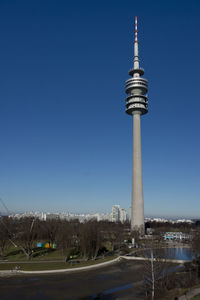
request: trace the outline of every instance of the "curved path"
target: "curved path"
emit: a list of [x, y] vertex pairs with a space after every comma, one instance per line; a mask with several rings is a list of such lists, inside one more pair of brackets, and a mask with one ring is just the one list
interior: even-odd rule
[[104, 262], [82, 267], [78, 267], [63, 269], [48, 270], [36, 271], [25, 271], [16, 269], [12, 270], [4, 270], [0, 271], [0, 276], [8, 275], [27, 274], [46, 274], [59, 273], [70, 272], [74, 272], [78, 271], [95, 269], [109, 265], [119, 261], [121, 258], [120, 256], [112, 260]]
[[[46, 274], [59, 273], [74, 272], [88, 270], [95, 269], [109, 265], [119, 261], [122, 259], [129, 260], [140, 260], [138, 261], [145, 260], [151, 260], [151, 258], [138, 257], [130, 256], [120, 256], [112, 260], [87, 266], [70, 268], [62, 269], [47, 270], [25, 271], [16, 269], [12, 270], [4, 270], [0, 271], [0, 276], [8, 275], [27, 274]], [[168, 262], [182, 264], [189, 261], [182, 260], [164, 259], [159, 259], [159, 261], [165, 262], [167, 263]]]
[[[193, 260], [184, 260], [170, 259], [154, 258], [153, 261], [167, 262], [179, 264], [183, 264], [187, 262], [191, 262]], [[130, 260], [146, 260], [151, 261], [151, 258], [143, 257], [126, 256], [125, 256], [120, 256], [120, 258], [122, 258]]]
[[101, 294], [103, 299], [111, 299], [130, 300], [135, 299], [139, 300], [138, 293], [141, 293], [139, 288], [143, 275], [143, 265], [141, 261], [122, 260], [112, 263], [111, 260], [109, 265], [91, 269], [89, 270], [73, 272], [66, 272], [51, 274], [21, 274], [14, 276], [5, 276], [0, 278], [0, 288], [1, 294], [0, 299], [9, 300], [17, 299], [30, 300], [36, 300], [41, 299], [45, 300], [54, 299], [63, 299], [67, 300], [78, 299], [76, 300], [98, 298]]
[[178, 299], [181, 300], [187, 300], [191, 299], [196, 296], [200, 294], [200, 288], [195, 288], [193, 289], [185, 294], [185, 295], [180, 296]]

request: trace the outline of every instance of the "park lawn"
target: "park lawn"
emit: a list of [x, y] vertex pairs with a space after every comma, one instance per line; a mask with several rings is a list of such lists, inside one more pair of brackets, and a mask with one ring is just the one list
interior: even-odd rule
[[43, 250], [38, 251], [35, 253], [36, 254], [32, 256], [31, 260], [64, 260], [66, 256], [64, 255], [62, 250], [49, 250], [45, 249]]
[[[33, 255], [31, 257], [31, 261], [38, 260], [64, 260], [65, 256], [63, 254], [62, 250], [46, 249], [39, 249], [35, 248], [34, 251]], [[27, 260], [25, 255], [21, 249], [17, 247], [11, 246], [7, 251], [5, 255], [5, 260], [12, 261], [10, 262], [19, 261], [25, 261]]]
[[7, 263], [0, 263], [0, 271], [3, 270], [13, 270], [17, 267], [21, 269], [19, 270], [30, 271], [50, 270], [63, 269], [82, 267], [97, 264], [111, 260], [117, 257], [116, 255], [112, 255], [114, 256], [110, 256], [96, 260], [82, 261], [80, 263], [71, 266], [69, 263], [61, 262], [54, 262], [34, 261], [30, 261], [27, 263], [13, 263], [15, 262]]
[[196, 295], [198, 296], [193, 297], [191, 300], [200, 300], [200, 295]]
[[35, 263], [32, 262], [28, 263], [16, 263], [12, 262], [14, 263], [6, 263], [0, 264], [0, 271], [3, 270], [16, 270], [16, 267], [21, 270], [28, 271], [45, 270], [50, 270], [66, 268], [68, 267], [62, 262], [51, 263], [47, 262]]

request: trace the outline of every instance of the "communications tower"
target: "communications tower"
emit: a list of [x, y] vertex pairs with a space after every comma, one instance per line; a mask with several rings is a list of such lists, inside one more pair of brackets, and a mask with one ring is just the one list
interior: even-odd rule
[[142, 78], [144, 71], [139, 65], [138, 43], [137, 30], [137, 17], [135, 17], [135, 30], [134, 51], [134, 55], [133, 68], [128, 72], [131, 78], [126, 81], [126, 92], [128, 95], [126, 99], [126, 113], [133, 117], [133, 158], [132, 181], [132, 195], [131, 218], [131, 229], [138, 231], [142, 234], [144, 233], [144, 209], [143, 194], [142, 171], [141, 142], [141, 124], [140, 117], [148, 112], [148, 100], [147, 96], [148, 88], [148, 81], [144, 78]]

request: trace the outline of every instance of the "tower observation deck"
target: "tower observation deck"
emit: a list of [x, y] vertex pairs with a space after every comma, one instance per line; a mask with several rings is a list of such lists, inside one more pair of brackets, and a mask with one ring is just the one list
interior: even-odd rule
[[144, 233], [144, 209], [143, 194], [142, 171], [141, 144], [141, 131], [140, 116], [148, 112], [148, 100], [147, 96], [148, 88], [148, 81], [144, 78], [141, 77], [144, 75], [144, 71], [139, 65], [139, 61], [137, 27], [137, 17], [135, 17], [135, 29], [134, 52], [133, 68], [128, 72], [131, 78], [126, 81], [126, 91], [127, 95], [126, 102], [126, 113], [133, 116], [133, 160], [132, 183], [132, 195], [131, 218], [131, 229], [138, 231], [142, 234]]

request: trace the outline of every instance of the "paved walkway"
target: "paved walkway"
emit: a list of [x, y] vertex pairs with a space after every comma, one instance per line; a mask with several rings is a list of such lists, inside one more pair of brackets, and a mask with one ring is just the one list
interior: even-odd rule
[[[112, 260], [104, 262], [91, 265], [82, 267], [77, 267], [64, 269], [60, 269], [35, 271], [26, 271], [14, 269], [15, 270], [4, 270], [0, 271], [0, 276], [8, 276], [20, 274], [49, 274], [56, 273], [73, 272], [85, 270], [95, 269], [109, 265], [119, 261], [120, 259], [133, 260], [152, 260], [149, 258], [140, 257], [128, 256], [120, 256]], [[166, 262], [181, 263], [181, 264], [186, 262], [187, 261], [181, 260], [176, 260], [164, 259], [160, 259], [160, 261]]]
[[21, 261], [7, 261], [9, 260], [4, 261], [0, 261], [0, 264], [23, 264], [21, 263], [26, 264], [33, 264], [48, 263], [53, 263], [64, 262], [64, 259], [61, 260], [61, 259], [57, 260], [40, 260], [36, 261], [32, 260], [26, 261], [28, 260], [24, 261], [20, 260]]
[[186, 295], [183, 295], [177, 299], [182, 300], [189, 300], [193, 298], [195, 296], [200, 294], [200, 288], [196, 288], [188, 292], [187, 293]]
[[15, 270], [1, 270], [0, 272], [0, 276], [8, 276], [24, 274], [49, 274], [56, 273], [73, 272], [85, 270], [95, 269], [109, 265], [119, 261], [121, 258], [122, 257], [118, 257], [112, 260], [87, 266], [82, 267], [78, 267], [63, 269], [48, 270], [36, 271], [26, 271], [14, 269]]
[[[155, 258], [152, 260], [157, 261], [163, 262], [178, 263], [183, 264], [187, 262], [191, 262], [193, 260], [181, 260], [169, 259]], [[126, 256], [122, 256], [120, 257], [128, 260], [149, 260], [150, 262], [151, 258], [144, 257]]]

